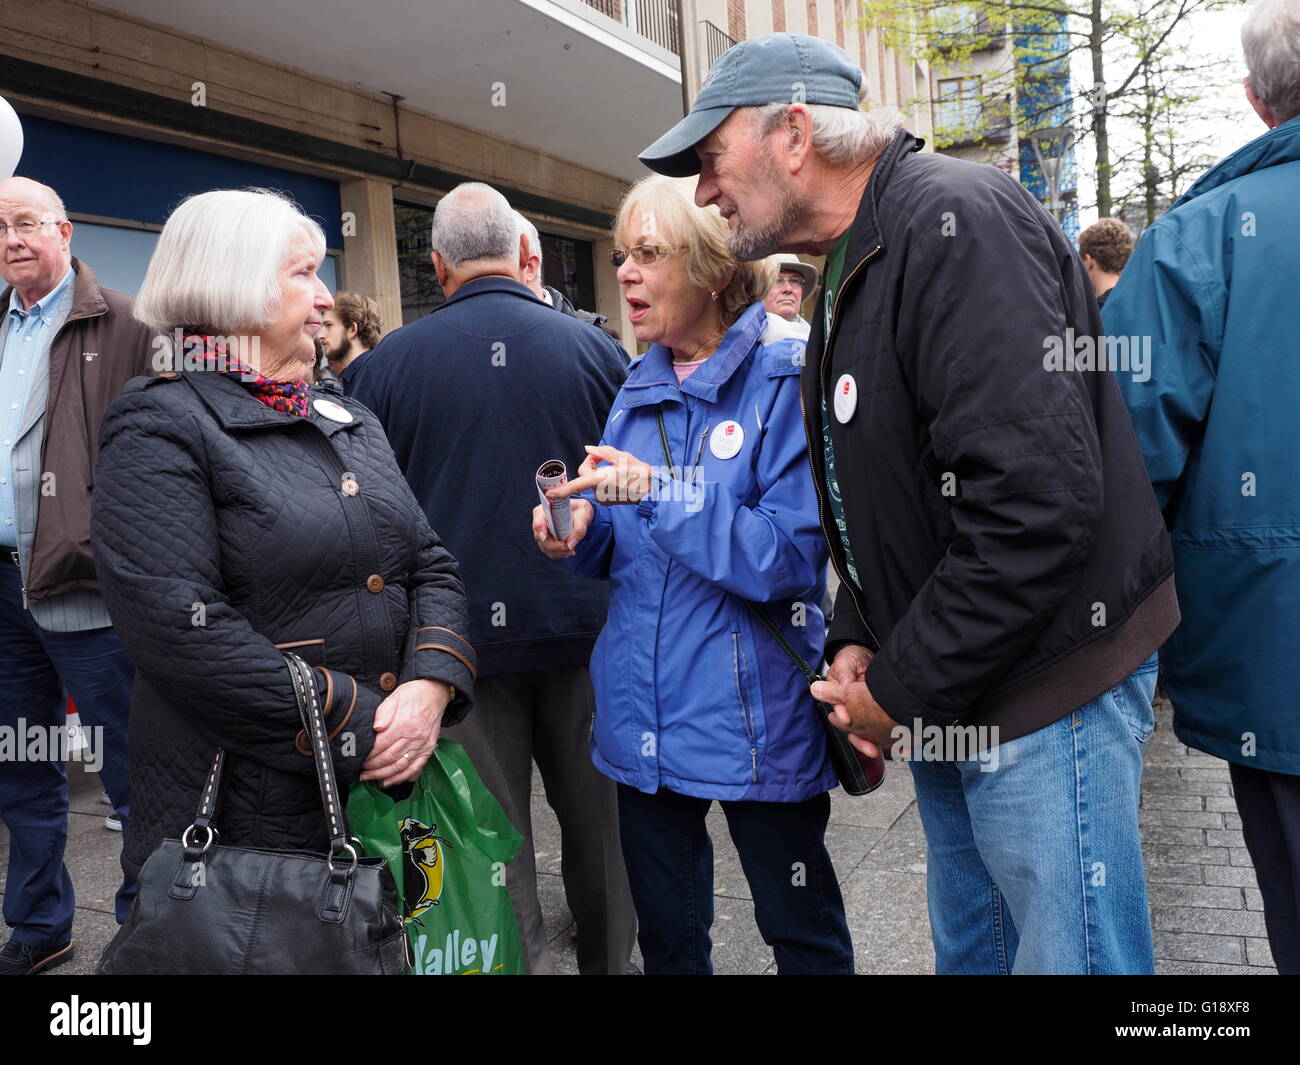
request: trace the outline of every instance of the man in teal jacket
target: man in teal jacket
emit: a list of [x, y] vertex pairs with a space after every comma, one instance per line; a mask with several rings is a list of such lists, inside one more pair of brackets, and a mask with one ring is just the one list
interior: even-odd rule
[[1211, 169], [1141, 238], [1102, 315], [1112, 345], [1129, 348], [1129, 371], [1117, 374], [1172, 536], [1182, 623], [1160, 653], [1164, 687], [1174, 706], [1175, 734], [1186, 744], [1228, 761], [1245, 839], [1257, 872], [1273, 956], [1279, 972], [1300, 973], [1300, 703], [1294, 688], [1295, 639], [1300, 626], [1300, 64], [1300, 0], [1259, 0], [1243, 27], [1247, 98], [1270, 129]]

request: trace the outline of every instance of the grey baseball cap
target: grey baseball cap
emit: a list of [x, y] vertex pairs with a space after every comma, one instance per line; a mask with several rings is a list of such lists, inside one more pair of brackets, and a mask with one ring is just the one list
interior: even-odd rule
[[800, 102], [858, 109], [862, 71], [841, 48], [815, 37], [797, 34], [775, 33], [740, 42], [725, 52], [709, 70], [688, 115], [638, 156], [649, 169], [668, 176], [683, 177], [698, 174], [701, 165], [693, 147], [715, 130], [735, 108], [781, 102]]

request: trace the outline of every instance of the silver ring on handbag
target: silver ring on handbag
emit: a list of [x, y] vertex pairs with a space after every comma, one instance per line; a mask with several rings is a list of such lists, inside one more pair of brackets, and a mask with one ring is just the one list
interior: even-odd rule
[[[215, 841], [216, 837], [215, 832], [211, 826], [204, 826], [207, 833], [207, 838], [200, 851], [200, 855], [205, 854], [211, 847]], [[183, 832], [181, 841], [183, 846], [187, 849], [191, 846], [192, 841], [191, 837], [195, 830], [196, 826], [192, 824]]]
[[345, 875], [350, 877], [357, 867], [359, 862], [357, 850], [348, 842], [344, 842], [343, 846], [336, 852], [332, 851], [327, 857], [327, 866], [331, 873], [334, 871], [334, 858], [338, 855], [346, 852], [351, 857], [351, 864]]

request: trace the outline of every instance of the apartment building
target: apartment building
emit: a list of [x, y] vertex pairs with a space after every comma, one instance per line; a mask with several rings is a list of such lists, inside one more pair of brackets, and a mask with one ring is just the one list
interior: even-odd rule
[[[930, 65], [930, 90], [936, 151], [999, 167], [1023, 184], [1046, 205], [1051, 197], [1029, 134], [1035, 130], [1071, 124], [1074, 93], [1067, 59], [1044, 59], [1066, 49], [1063, 18], [1048, 26], [1049, 15], [1039, 12], [1032, 27], [993, 20], [987, 12], [974, 5], [952, 7], [939, 46], [949, 41], [951, 61]], [[1074, 238], [1078, 235], [1077, 162], [1073, 149], [1067, 152], [1061, 174], [1059, 216], [1066, 232]]]

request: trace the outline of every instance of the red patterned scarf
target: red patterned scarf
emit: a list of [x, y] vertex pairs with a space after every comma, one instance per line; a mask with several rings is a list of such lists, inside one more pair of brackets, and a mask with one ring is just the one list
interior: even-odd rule
[[273, 380], [256, 371], [228, 352], [221, 339], [210, 335], [186, 334], [183, 341], [185, 353], [201, 349], [205, 369], [225, 375], [237, 381], [258, 400], [274, 410], [303, 417], [308, 415], [309, 386], [305, 380]]

